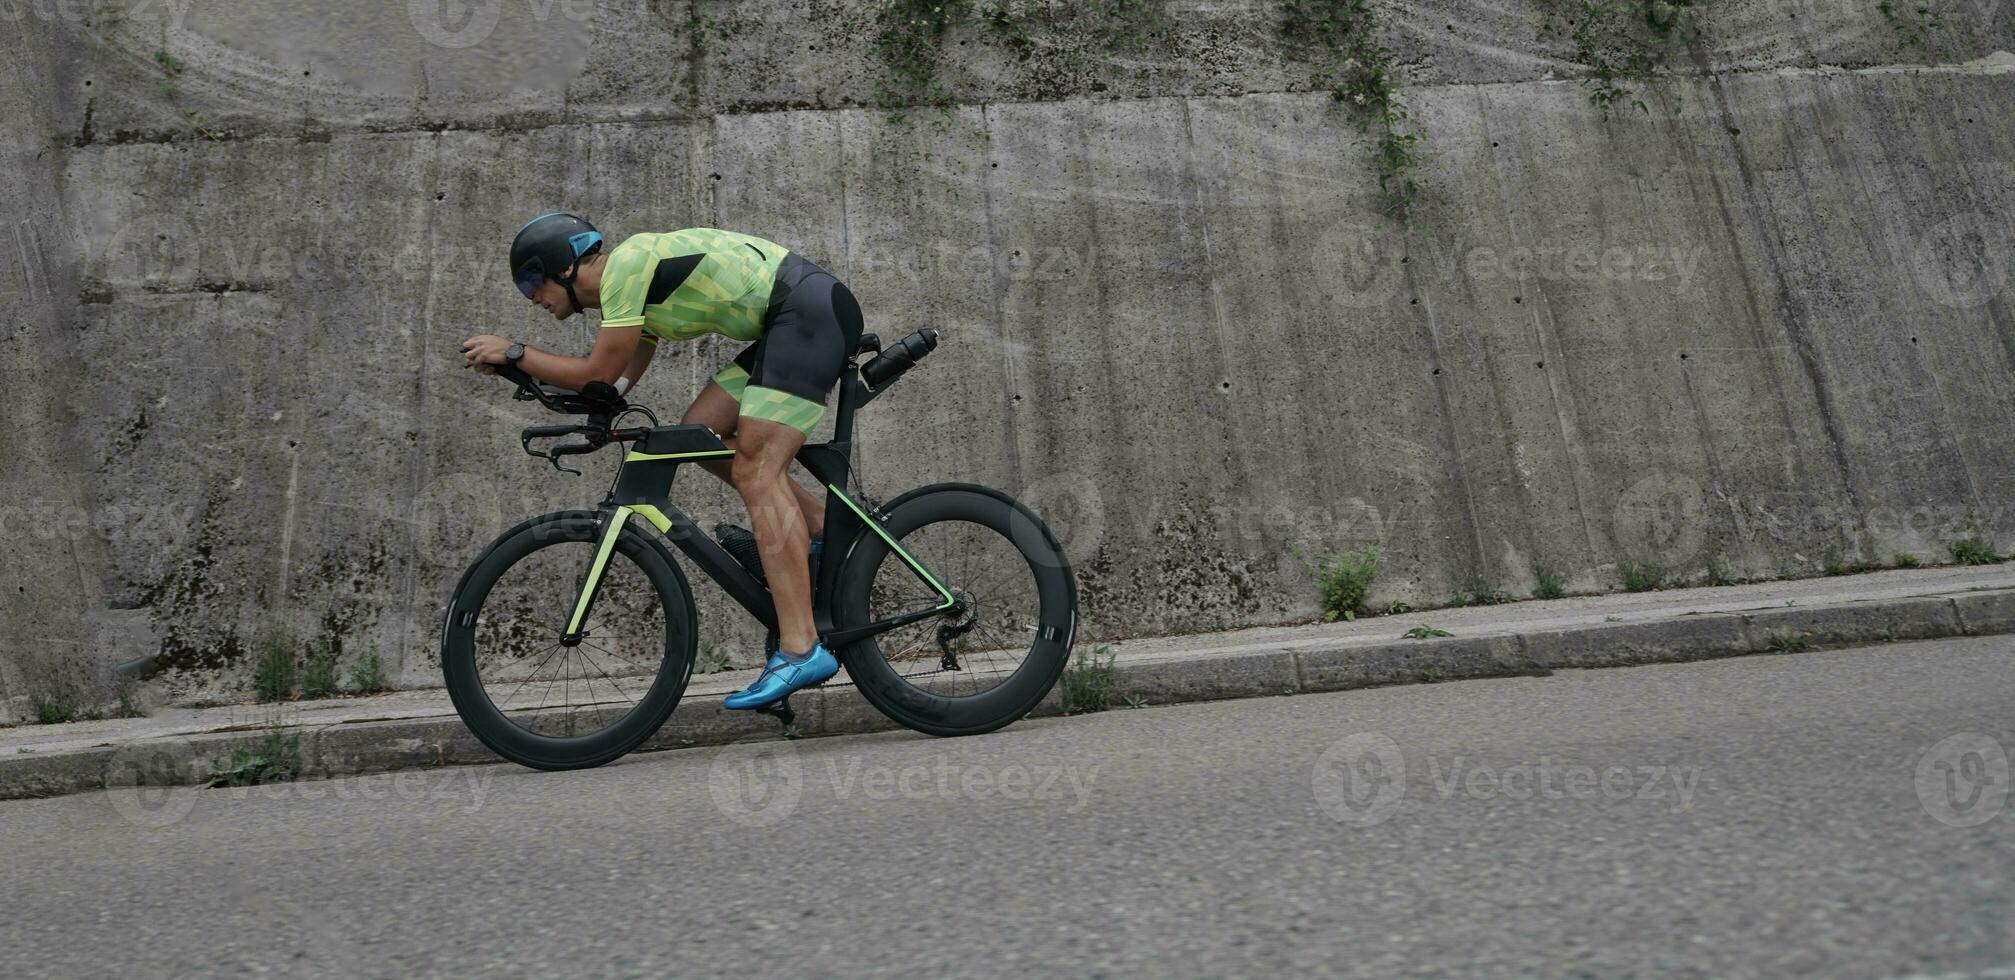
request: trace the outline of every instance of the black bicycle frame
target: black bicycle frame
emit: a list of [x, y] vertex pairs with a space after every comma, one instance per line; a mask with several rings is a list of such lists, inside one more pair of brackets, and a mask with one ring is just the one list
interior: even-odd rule
[[[802, 446], [794, 457], [827, 488], [827, 506], [821, 558], [811, 593], [816, 630], [829, 649], [839, 650], [855, 642], [931, 616], [960, 611], [961, 602], [877, 525], [886, 518], [875, 508], [855, 501], [843, 492], [849, 478], [854, 413], [888, 387], [872, 388], [861, 380], [858, 366], [850, 358], [843, 368], [834, 437], [830, 442]], [[599, 588], [603, 569], [631, 513], [646, 519], [754, 618], [773, 631], [778, 622], [771, 593], [668, 498], [680, 464], [711, 458], [730, 459], [734, 454], [710, 428], [697, 425], [656, 426], [631, 445], [610, 495], [598, 508], [602, 515], [597, 556], [561, 642], [577, 642]], [[856, 540], [871, 533], [880, 535], [900, 558], [943, 599], [938, 606], [842, 630], [836, 627], [833, 607], [841, 569]]]

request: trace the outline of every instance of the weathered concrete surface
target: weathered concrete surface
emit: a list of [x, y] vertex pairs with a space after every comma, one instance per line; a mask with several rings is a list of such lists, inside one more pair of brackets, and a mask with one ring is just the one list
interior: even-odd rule
[[[536, 125], [869, 105], [921, 98], [893, 75], [878, 47], [884, 4], [848, 0], [378, 0], [338, 7], [266, 0], [157, 0], [120, 4], [19, 0], [3, 9], [62, 31], [64, 81], [52, 88], [64, 126], [87, 141], [193, 133], [180, 108], [197, 110], [203, 127], [246, 135]], [[1020, 38], [970, 17], [947, 31], [933, 83], [960, 104], [1217, 95], [1308, 90], [1330, 66], [1280, 34], [1281, 6], [1271, 0], [1151, 0], [1120, 17], [1085, 11], [1087, 4], [1008, 1], [1024, 14]], [[1800, 67], [1953, 63], [2012, 46], [2015, 10], [1993, 0], [1941, 2], [1942, 25], [1920, 36], [1883, 16], [1875, 0], [1717, 0], [1698, 11], [1699, 38], [1667, 70], [1685, 74]], [[1402, 80], [1410, 85], [1526, 81], [1577, 73], [1573, 44], [1542, 32], [1541, 6], [1526, 0], [1379, 2], [1380, 38], [1396, 52]], [[163, 97], [155, 51], [166, 51], [188, 66], [172, 98]]]
[[1954, 597], [1955, 610], [1967, 633], [1986, 634], [2015, 631], [2015, 592], [1987, 592]]
[[[1020, 493], [1064, 535], [1080, 575], [1088, 639], [1303, 619], [1316, 611], [1304, 559], [1382, 539], [1387, 560], [1373, 600], [1434, 603], [1479, 579], [1522, 593], [1545, 562], [1582, 590], [1612, 587], [1621, 561], [1759, 575], [1905, 551], [1937, 559], [1949, 539], [1976, 528], [2014, 544], [2010, 204], [2015, 162], [2015, 75], [1992, 68], [1866, 66], [1971, 60], [2015, 45], [2015, 9], [1976, 4], [1925, 45], [1899, 44], [1867, 3], [1720, 3], [1678, 79], [1644, 87], [1650, 111], [1602, 114], [1579, 84], [1529, 4], [1413, 5], [1388, 12], [1429, 140], [1425, 202], [1404, 224], [1378, 214], [1368, 139], [1271, 37], [1271, 5], [1202, 4], [1167, 32], [1102, 46], [1096, 25], [1036, 32], [1025, 60], [975, 26], [954, 30], [943, 78], [961, 105], [905, 118], [864, 107], [885, 84], [863, 4], [746, 4], [468, 5], [475, 19], [431, 26], [401, 2], [374, 18], [247, 2], [153, 6], [113, 23], [30, 16], [10, 44], [6, 212], [20, 261], [5, 272], [8, 487], [7, 633], [105, 659], [166, 654], [180, 692], [215, 695], [239, 686], [254, 633], [279, 624], [383, 653], [405, 684], [433, 677], [434, 626], [457, 573], [489, 537], [528, 513], [593, 503], [606, 471], [576, 482], [516, 457], [515, 429], [535, 418], [456, 366], [459, 339], [489, 329], [563, 349], [585, 343], [591, 327], [531, 319], [497, 274], [500, 245], [526, 214], [567, 206], [592, 215], [612, 234], [699, 223], [751, 229], [793, 245], [847, 278], [884, 337], [937, 325], [947, 345], [862, 419], [866, 485], [881, 494], [935, 479], [977, 479]], [[642, 397], [673, 413], [733, 348], [707, 342], [664, 352]], [[756, 637], [702, 585], [704, 637], [752, 656]], [[710, 481], [694, 484], [690, 510], [727, 519], [739, 509]], [[19, 640], [0, 649], [0, 683], [19, 684]]]
[[1370, 647], [1337, 643], [1295, 649], [1293, 656], [1298, 673], [1296, 691], [1315, 692], [1482, 677], [1547, 673], [1527, 655], [1523, 636], [1514, 634], [1472, 637], [1457, 637], [1386, 643]]
[[25, 525], [21, 504], [41, 503], [56, 507], [55, 520], [81, 515], [91, 498], [88, 478], [75, 462], [83, 445], [77, 423], [88, 415], [95, 388], [111, 381], [110, 376], [94, 376], [69, 344], [78, 327], [76, 277], [78, 254], [66, 215], [59, 136], [46, 104], [60, 43], [50, 24], [29, 23], [0, 37], [0, 443], [6, 521], [0, 528], [0, 722], [11, 719], [7, 705], [16, 699], [102, 688], [96, 683], [112, 654], [92, 638], [115, 613], [103, 579], [108, 559], [96, 540], [49, 533]]

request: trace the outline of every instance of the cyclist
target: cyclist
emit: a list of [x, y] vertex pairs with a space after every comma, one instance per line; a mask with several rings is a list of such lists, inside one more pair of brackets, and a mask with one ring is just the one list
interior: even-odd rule
[[825, 401], [862, 332], [861, 312], [851, 293], [834, 276], [796, 253], [752, 235], [705, 228], [633, 235], [609, 250], [596, 227], [574, 214], [552, 213], [535, 218], [519, 230], [509, 252], [512, 279], [523, 296], [561, 320], [591, 308], [601, 310], [600, 330], [587, 357], [570, 357], [486, 334], [463, 341], [466, 365], [488, 374], [509, 363], [544, 383], [577, 390], [593, 380], [627, 391], [647, 369], [660, 341], [686, 341], [713, 332], [748, 344], [715, 374], [686, 410], [681, 422], [706, 424], [737, 452], [731, 460], [706, 460], [701, 464], [735, 488], [749, 511], [763, 568], [776, 608], [779, 648], [769, 651], [765, 670], [751, 686], [726, 698], [728, 708], [756, 708], [834, 676], [839, 663], [817, 638], [810, 602], [809, 552], [823, 528], [824, 505], [786, 475], [790, 463], [824, 413]]

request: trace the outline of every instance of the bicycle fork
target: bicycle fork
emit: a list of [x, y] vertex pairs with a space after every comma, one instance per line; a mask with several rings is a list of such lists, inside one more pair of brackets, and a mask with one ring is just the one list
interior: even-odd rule
[[632, 508], [618, 505], [614, 510], [602, 530], [595, 557], [580, 585], [580, 591], [574, 604], [572, 613], [559, 640], [563, 647], [574, 647], [582, 641], [587, 620], [598, 592], [600, 583], [616, 545], [618, 537], [626, 526]]

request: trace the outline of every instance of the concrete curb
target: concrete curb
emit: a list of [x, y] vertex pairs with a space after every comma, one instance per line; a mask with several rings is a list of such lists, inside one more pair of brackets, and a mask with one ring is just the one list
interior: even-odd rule
[[[2015, 633], [2015, 588], [1958, 595], [1876, 600], [1680, 617], [1657, 621], [1374, 643], [1345, 639], [1227, 648], [1117, 661], [1114, 672], [1119, 696], [1159, 704], [1346, 690], [1402, 684], [1489, 677], [1542, 676], [1556, 669], [1634, 666], [1905, 640]], [[116, 786], [182, 784], [240, 750], [255, 750], [274, 735], [270, 730], [151, 737], [79, 750], [0, 756], [0, 799], [48, 797]], [[499, 762], [453, 715], [290, 728], [280, 730], [297, 739], [303, 777], [351, 775], [402, 769]], [[641, 752], [724, 744], [747, 738], [780, 738], [780, 728], [771, 718], [723, 709], [713, 697], [687, 699]], [[873, 732], [896, 727], [850, 689], [840, 687], [797, 698], [800, 734], [811, 736]], [[1061, 691], [1052, 691], [1034, 715], [1061, 714]]]

